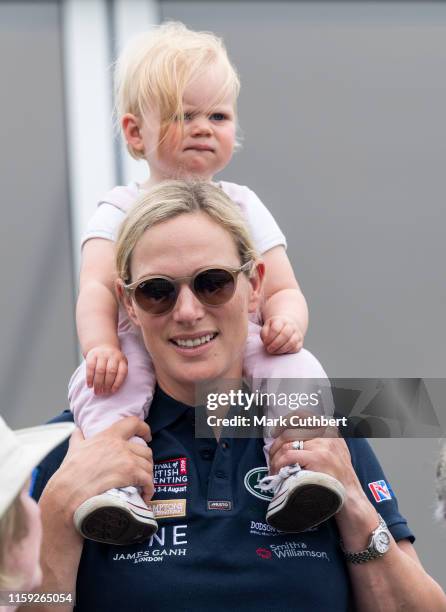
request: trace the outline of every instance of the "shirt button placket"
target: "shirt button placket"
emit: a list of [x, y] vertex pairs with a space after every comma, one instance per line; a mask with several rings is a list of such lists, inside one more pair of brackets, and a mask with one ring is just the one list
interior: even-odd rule
[[231, 449], [230, 442], [223, 439], [218, 444], [210, 474], [208, 490], [208, 501], [224, 501], [230, 503], [230, 509], [233, 505], [232, 483], [230, 478], [231, 472]]

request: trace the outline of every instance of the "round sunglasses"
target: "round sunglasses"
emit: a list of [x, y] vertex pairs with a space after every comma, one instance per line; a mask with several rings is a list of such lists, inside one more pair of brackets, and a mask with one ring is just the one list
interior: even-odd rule
[[234, 269], [222, 267], [210, 267], [201, 269], [191, 276], [179, 277], [174, 279], [166, 276], [156, 275], [149, 276], [124, 286], [127, 295], [134, 300], [141, 309], [153, 315], [161, 315], [166, 314], [174, 308], [178, 297], [181, 285], [186, 282], [193, 293], [202, 304], [213, 307], [220, 306], [226, 303], [233, 297], [236, 287], [238, 275], [242, 272], [249, 272], [254, 262], [250, 260], [239, 268]]

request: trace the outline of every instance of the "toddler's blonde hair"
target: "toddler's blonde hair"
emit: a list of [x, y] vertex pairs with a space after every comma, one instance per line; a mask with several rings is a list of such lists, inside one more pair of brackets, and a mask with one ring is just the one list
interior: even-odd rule
[[[185, 89], [189, 83], [200, 76], [212, 65], [217, 65], [222, 68], [223, 80], [215, 106], [228, 95], [233, 95], [235, 107], [240, 87], [239, 77], [229, 59], [222, 39], [210, 32], [198, 32], [188, 29], [184, 24], [177, 22], [167, 22], [133, 38], [125, 48], [116, 62], [114, 75], [115, 91], [115, 118], [118, 125], [123, 114], [130, 113], [142, 120], [149, 109], [159, 111], [160, 121], [160, 142], [164, 139], [170, 123], [177, 118], [182, 126], [183, 116], [182, 100]], [[136, 159], [144, 157], [144, 152], [134, 150], [131, 146], [127, 145], [128, 152]]]

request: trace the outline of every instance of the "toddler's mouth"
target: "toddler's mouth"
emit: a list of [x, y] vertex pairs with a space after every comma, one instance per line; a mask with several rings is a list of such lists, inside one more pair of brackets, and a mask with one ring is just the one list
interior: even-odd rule
[[191, 151], [208, 152], [214, 152], [213, 148], [207, 145], [198, 145], [198, 144], [193, 146], [187, 147], [183, 150], [187, 151]]

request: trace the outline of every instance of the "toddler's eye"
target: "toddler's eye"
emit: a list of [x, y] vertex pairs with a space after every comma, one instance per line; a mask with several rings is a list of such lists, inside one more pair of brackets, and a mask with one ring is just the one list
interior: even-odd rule
[[226, 119], [227, 119], [227, 117], [224, 113], [216, 112], [210, 116], [211, 121], [212, 120], [217, 121], [222, 121]]

